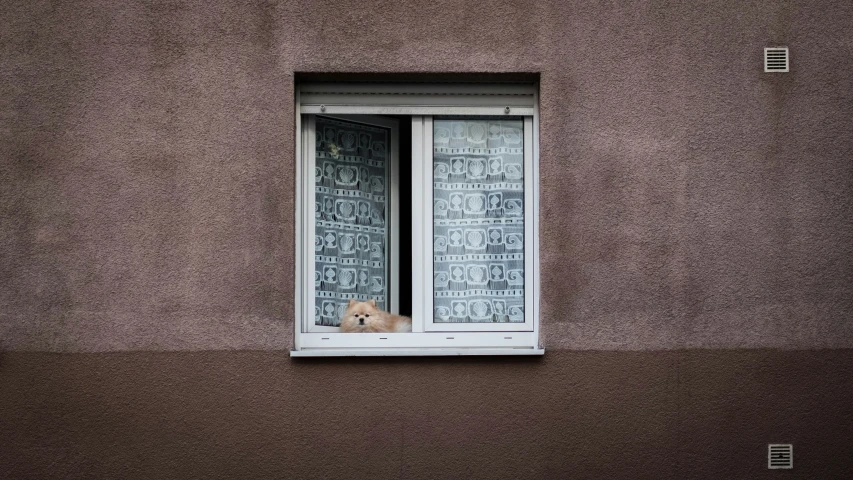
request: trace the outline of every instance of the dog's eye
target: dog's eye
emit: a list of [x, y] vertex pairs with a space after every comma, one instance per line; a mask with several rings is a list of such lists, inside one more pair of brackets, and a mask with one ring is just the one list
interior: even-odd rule
[[369, 314], [365, 314], [366, 319], [367, 317], [371, 317], [370, 316]]

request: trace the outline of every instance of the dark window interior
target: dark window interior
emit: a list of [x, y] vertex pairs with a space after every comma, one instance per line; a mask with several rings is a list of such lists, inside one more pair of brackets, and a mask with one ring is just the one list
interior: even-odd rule
[[400, 183], [399, 187], [400, 209], [399, 263], [400, 295], [400, 315], [412, 316], [412, 253], [411, 249], [412, 241], [412, 170], [411, 117], [406, 115], [392, 116], [399, 121], [399, 139], [400, 171], [399, 175]]

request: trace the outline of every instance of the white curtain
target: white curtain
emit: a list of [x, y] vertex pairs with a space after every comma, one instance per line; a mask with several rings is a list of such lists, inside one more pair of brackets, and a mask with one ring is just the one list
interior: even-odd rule
[[387, 242], [386, 209], [388, 130], [329, 118], [316, 117], [315, 205], [315, 324], [320, 325], [337, 326], [350, 298], [361, 300], [376, 299], [381, 309], [386, 309], [387, 268], [385, 255]]
[[472, 117], [473, 118], [434, 119], [434, 211], [434, 322], [524, 322], [524, 194], [523, 121], [519, 119]]

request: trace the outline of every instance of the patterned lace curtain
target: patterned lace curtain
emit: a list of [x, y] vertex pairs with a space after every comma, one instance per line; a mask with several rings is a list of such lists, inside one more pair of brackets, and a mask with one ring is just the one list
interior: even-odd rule
[[386, 259], [386, 190], [388, 175], [386, 158], [389, 142], [389, 130], [317, 116], [316, 123], [315, 205], [315, 321], [316, 325], [337, 326], [349, 300], [353, 298], [360, 300], [376, 299], [380, 308], [386, 309], [387, 264]]
[[434, 322], [450, 323], [524, 322], [524, 189], [523, 120], [480, 118], [435, 119], [434, 127]]

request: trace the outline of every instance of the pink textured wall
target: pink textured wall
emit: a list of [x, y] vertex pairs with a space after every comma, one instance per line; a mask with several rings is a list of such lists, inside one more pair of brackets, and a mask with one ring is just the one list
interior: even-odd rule
[[[539, 72], [541, 81], [542, 341], [550, 349], [658, 349], [692, 347], [853, 347], [853, 183], [853, 97], [853, 5], [849, 1], [787, 2], [591, 2], [307, 1], [297, 2], [2, 2], [0, 93], [0, 348], [11, 350], [92, 351], [131, 350], [286, 349], [292, 344], [294, 161], [293, 89], [295, 72]], [[792, 73], [762, 74], [762, 47], [779, 44], [791, 47]]]
[[[846, 441], [853, 437], [853, 161], [853, 4], [848, 0], [796, 1], [377, 1], [87, 1], [0, 0], [0, 478], [601, 478], [624, 479], [848, 478], [853, 466]], [[293, 318], [294, 84], [297, 75], [311, 72], [377, 74], [527, 73], [539, 76], [541, 94], [542, 340], [549, 352], [541, 358], [447, 358], [289, 359]], [[779, 44], [791, 47], [793, 71], [782, 76], [761, 73], [762, 47]], [[783, 475], [766, 469], [766, 443], [794, 442], [796, 469]]]

